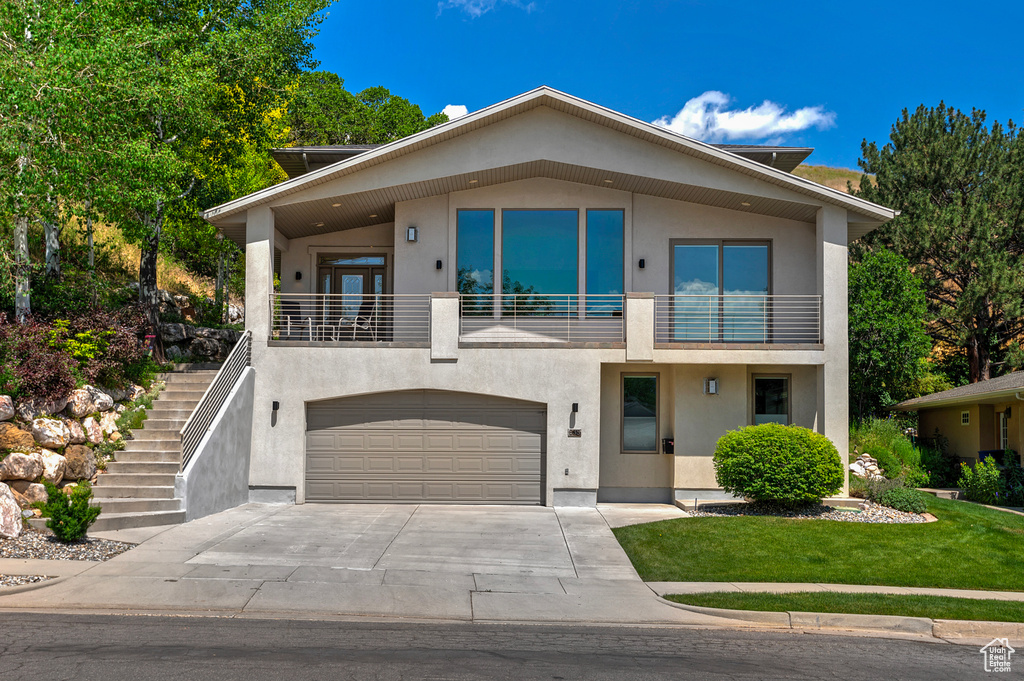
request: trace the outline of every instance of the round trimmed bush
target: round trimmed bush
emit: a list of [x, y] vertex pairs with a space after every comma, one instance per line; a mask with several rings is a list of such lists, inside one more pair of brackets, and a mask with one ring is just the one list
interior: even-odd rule
[[918, 490], [905, 487], [897, 487], [886, 492], [881, 498], [880, 503], [883, 505], [903, 512], [920, 514], [926, 512], [926, 505], [923, 493], [919, 492]]
[[806, 428], [776, 424], [760, 424], [731, 431], [718, 440], [714, 458], [717, 483], [724, 489], [748, 498], [790, 506], [796, 506], [820, 502], [822, 498], [836, 493], [842, 489], [844, 478], [843, 464], [835, 447], [827, 437]]

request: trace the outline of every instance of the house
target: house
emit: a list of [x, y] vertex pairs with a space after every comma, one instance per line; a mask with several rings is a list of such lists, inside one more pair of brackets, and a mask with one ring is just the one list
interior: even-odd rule
[[979, 459], [979, 452], [992, 452], [1001, 464], [1004, 451], [1009, 451], [1019, 458], [1024, 450], [1024, 418], [1021, 413], [1024, 403], [1024, 371], [1018, 371], [1003, 376], [904, 401], [893, 407], [896, 411], [917, 412], [919, 420], [918, 433], [926, 442], [942, 436], [948, 443], [949, 451], [971, 465]]
[[301, 502], [358, 501], [586, 505], [602, 501], [663, 501], [709, 495], [718, 490], [711, 458], [718, 438], [732, 428], [769, 421], [801, 425], [824, 432], [843, 453], [848, 449], [847, 244], [894, 217], [893, 211], [790, 174], [811, 150], [707, 145], [547, 87], [542, 87], [382, 147], [286, 148], [275, 153], [290, 180], [206, 211], [205, 218], [246, 249], [246, 330], [251, 332], [253, 380], [249, 498]]

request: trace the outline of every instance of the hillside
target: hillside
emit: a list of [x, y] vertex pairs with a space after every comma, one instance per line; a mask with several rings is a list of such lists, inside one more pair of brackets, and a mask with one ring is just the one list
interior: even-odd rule
[[848, 191], [848, 183], [852, 183], [855, 188], [859, 186], [860, 180], [863, 173], [857, 170], [816, 165], [801, 165], [794, 170], [793, 174], [818, 183], [831, 188], [846, 192]]

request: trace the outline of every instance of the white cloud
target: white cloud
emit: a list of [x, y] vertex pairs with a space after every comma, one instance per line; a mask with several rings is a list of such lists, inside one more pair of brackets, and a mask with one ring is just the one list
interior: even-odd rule
[[449, 120], [454, 120], [468, 114], [468, 110], [467, 106], [463, 105], [447, 104], [441, 112], [447, 115]]
[[672, 117], [664, 116], [653, 123], [693, 138], [708, 142], [716, 142], [740, 140], [765, 140], [769, 138], [776, 144], [782, 141], [784, 135], [812, 128], [824, 129], [835, 125], [835, 113], [825, 110], [823, 106], [805, 107], [789, 112], [780, 104], [766, 100], [759, 105], [742, 110], [730, 110], [726, 108], [732, 99], [720, 91], [708, 91], [690, 100]]
[[509, 5], [531, 12], [536, 8], [535, 2], [524, 2], [521, 0], [440, 0], [438, 3], [438, 15], [446, 9], [460, 9], [474, 18], [481, 16], [494, 9], [499, 5]]

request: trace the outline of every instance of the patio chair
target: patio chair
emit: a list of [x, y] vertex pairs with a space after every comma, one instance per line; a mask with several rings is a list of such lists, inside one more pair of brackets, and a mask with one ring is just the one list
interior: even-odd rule
[[280, 311], [283, 335], [285, 340], [311, 340], [311, 335], [312, 318], [309, 316], [302, 318], [299, 301], [285, 301], [280, 302]]

